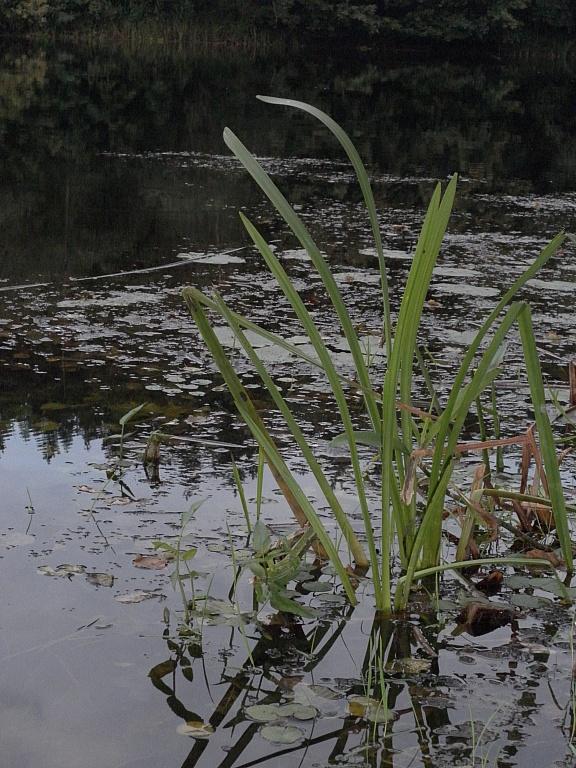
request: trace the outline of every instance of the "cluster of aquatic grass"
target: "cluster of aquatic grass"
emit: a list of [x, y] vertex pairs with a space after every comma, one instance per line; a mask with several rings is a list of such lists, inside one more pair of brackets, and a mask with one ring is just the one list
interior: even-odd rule
[[[441, 563], [441, 542], [445, 502], [466, 417], [486, 389], [490, 390], [499, 373], [505, 341], [515, 326], [519, 328], [551, 507], [562, 554], [568, 570], [572, 570], [572, 552], [566, 507], [552, 432], [546, 411], [543, 381], [535, 343], [530, 310], [526, 303], [515, 300], [518, 292], [556, 252], [566, 237], [560, 233], [544, 248], [533, 264], [516, 279], [487, 317], [466, 352], [442, 407], [432, 391], [430, 411], [414, 408], [412, 402], [419, 327], [428, 289], [453, 206], [457, 180], [455, 175], [443, 191], [439, 183], [430, 200], [400, 304], [396, 324], [392, 324], [386, 262], [373, 194], [365, 167], [347, 134], [326, 113], [301, 102], [260, 96], [263, 101], [299, 108], [319, 119], [338, 139], [354, 168], [363, 195], [375, 243], [381, 279], [383, 334], [387, 367], [381, 382], [373, 382], [358, 335], [333, 275], [309, 231], [255, 157], [228, 128], [223, 139], [271, 202], [307, 253], [327, 292], [353, 357], [356, 381], [371, 428], [361, 432], [355, 431], [347, 397], [348, 382], [337, 369], [318, 328], [278, 258], [253, 223], [241, 213], [242, 222], [303, 327], [316, 355], [310, 355], [230, 309], [218, 292], [209, 298], [193, 287], [184, 288], [184, 298], [213, 359], [225, 381], [240, 414], [250, 430], [299, 522], [311, 526], [323, 551], [332, 562], [351, 602], [355, 601], [353, 585], [341, 555], [317, 513], [290, 470], [216, 336], [206, 310], [214, 311], [225, 320], [253, 365], [317, 481], [356, 564], [362, 568], [370, 567], [377, 610], [386, 611], [407, 606], [411, 585], [419, 578], [472, 562]], [[251, 330], [323, 370], [337, 405], [351, 459], [353, 476], [367, 544], [367, 555], [281, 392], [244, 331]], [[381, 537], [375, 539], [373, 513], [369, 507], [359, 445], [375, 446], [380, 460], [381, 508]], [[418, 487], [416, 473], [424, 455], [427, 483]], [[393, 588], [392, 561], [397, 556], [403, 573]], [[499, 558], [502, 563], [526, 562], [522, 557]], [[473, 513], [468, 525], [477, 522]], [[478, 558], [477, 564], [491, 561]]]

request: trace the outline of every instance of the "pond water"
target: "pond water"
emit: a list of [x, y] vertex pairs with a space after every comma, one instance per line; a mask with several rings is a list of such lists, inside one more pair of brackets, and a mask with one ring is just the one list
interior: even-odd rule
[[[0, 55], [0, 481], [3, 498], [0, 526], [0, 707], [0, 742], [5, 765], [23, 768], [168, 768], [200, 766], [523, 766], [572, 766], [572, 609], [541, 587], [506, 580], [501, 598], [522, 609], [513, 623], [481, 636], [456, 630], [462, 584], [450, 576], [443, 581], [441, 606], [423, 600], [401, 620], [374, 622], [369, 584], [360, 586], [360, 607], [348, 608], [329, 569], [305, 565], [296, 585], [319, 615], [300, 624], [273, 620], [267, 607], [255, 619], [247, 578], [233, 591], [236, 559], [245, 556], [249, 544], [231, 456], [239, 468], [251, 512], [256, 494], [257, 453], [202, 345], [182, 302], [181, 286], [216, 287], [237, 310], [300, 343], [306, 341], [242, 229], [236, 211], [245, 210], [270, 238], [320, 324], [340, 369], [351, 373], [350, 353], [333, 323], [318, 277], [221, 141], [227, 124], [257, 153], [316, 235], [371, 354], [376, 378], [380, 370], [377, 264], [357, 184], [329, 134], [307, 117], [255, 101], [255, 93], [301, 98], [327, 110], [349, 130], [372, 174], [388, 258], [395, 309], [428, 198], [436, 181], [461, 173], [457, 203], [425, 311], [423, 333], [440, 385], [497, 297], [560, 229], [576, 229], [576, 117], [573, 100], [576, 71], [567, 61], [445, 62], [363, 54], [336, 59], [320, 54], [226, 51], [97, 50], [19, 46]], [[531, 303], [547, 385], [564, 399], [576, 338], [574, 248], [569, 245], [522, 293]], [[348, 465], [328, 444], [341, 431], [325, 386], [312, 369], [264, 345], [258, 351], [269, 362], [355, 526], [362, 528]], [[183, 632], [183, 599], [168, 577], [171, 569], [137, 568], [157, 540], [175, 540], [182, 515], [195, 500], [203, 500], [192, 523], [196, 597], [218, 600], [200, 617], [201, 639]], [[498, 390], [503, 432], [521, 428], [530, 416], [529, 395], [516, 342], [512, 341]], [[264, 475], [262, 518], [279, 536], [295, 529], [289, 509], [270, 476]], [[351, 697], [371, 694], [383, 668], [391, 718], [361, 716]], [[280, 420], [271, 415], [271, 427], [311, 499], [319, 494], [283, 433]], [[144, 470], [141, 454], [153, 429], [168, 434], [157, 473]], [[250, 706], [295, 702], [315, 709], [309, 721], [297, 709], [281, 718]], [[141, 402], [146, 405], [126, 427], [120, 479], [116, 470], [121, 416]], [[232, 353], [256, 399], [265, 397], [239, 353]], [[507, 451], [504, 478], [517, 477], [519, 455]], [[567, 498], [575, 497], [573, 464], [564, 469]], [[470, 457], [459, 470], [467, 482], [478, 457]], [[204, 732], [182, 733], [185, 722], [205, 723]]]

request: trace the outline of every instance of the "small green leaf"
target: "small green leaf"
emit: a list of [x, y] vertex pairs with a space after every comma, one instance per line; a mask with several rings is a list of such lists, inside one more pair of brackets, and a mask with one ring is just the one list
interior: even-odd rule
[[265, 552], [270, 548], [271, 540], [270, 534], [266, 525], [262, 521], [258, 520], [254, 526], [253, 533], [253, 545], [256, 552], [261, 553]]
[[142, 403], [129, 411], [122, 416], [119, 420], [119, 424], [123, 427], [141, 411], [146, 405], [146, 403]]
[[165, 551], [175, 555], [177, 554], [177, 549], [172, 546], [166, 542], [160, 540], [156, 540], [152, 542], [153, 549]]
[[299, 603], [287, 597], [283, 593], [276, 591], [270, 595], [270, 603], [276, 610], [308, 618], [317, 618], [317, 613], [310, 608]]
[[261, 579], [266, 579], [267, 574], [265, 568], [261, 564], [261, 563], [256, 560], [249, 560], [246, 564], [249, 569], [251, 570], [254, 575]]
[[181, 524], [183, 529], [186, 527], [202, 504], [204, 503], [205, 499], [201, 499], [191, 504], [188, 510], [182, 513], [181, 520]]

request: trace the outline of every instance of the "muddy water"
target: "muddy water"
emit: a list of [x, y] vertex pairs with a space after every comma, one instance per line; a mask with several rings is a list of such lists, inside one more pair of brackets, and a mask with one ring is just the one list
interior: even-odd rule
[[[296, 585], [320, 617], [292, 626], [271, 625], [269, 608], [254, 616], [246, 577], [237, 586], [241, 616], [229, 605], [235, 565], [247, 552], [246, 526], [231, 472], [231, 454], [239, 466], [252, 514], [256, 492], [254, 448], [200, 343], [179, 296], [183, 284], [217, 288], [239, 311], [304, 345], [300, 330], [241, 230], [236, 213], [240, 206], [263, 228], [313, 310], [340, 368], [350, 372], [350, 358], [307, 260], [221, 145], [221, 128], [228, 123], [258, 154], [306, 220], [329, 259], [371, 357], [375, 381], [382, 372], [376, 260], [355, 181], [329, 137], [308, 120], [253, 101], [252, 94], [265, 91], [307, 99], [331, 111], [351, 132], [371, 170], [388, 254], [395, 309], [427, 200], [436, 181], [456, 170], [462, 174], [458, 202], [426, 307], [422, 340], [434, 358], [432, 369], [441, 390], [472, 333], [500, 293], [559, 229], [576, 229], [576, 179], [571, 69], [563, 64], [520, 65], [385, 61], [298, 61], [278, 55], [265, 60], [239, 55], [91, 52], [56, 49], [5, 50], [0, 65], [1, 238], [0, 287], [0, 480], [3, 498], [0, 537], [1, 742], [5, 765], [62, 768], [283, 765], [528, 766], [571, 765], [571, 611], [547, 591], [510, 581], [500, 598], [521, 608], [516, 623], [478, 637], [456, 631], [462, 585], [446, 578], [441, 606], [424, 598], [404, 620], [373, 625], [369, 584], [361, 585], [361, 607], [347, 609], [330, 572], [302, 571]], [[340, 429], [324, 384], [312, 370], [263, 345], [258, 352], [269, 362], [356, 526], [361, 526], [346, 462], [328, 447]], [[531, 302], [548, 385], [566, 398], [566, 363], [575, 350], [574, 250], [568, 247], [523, 293]], [[182, 511], [203, 498], [192, 525], [196, 596], [228, 601], [197, 619], [202, 639], [182, 633], [183, 603], [166, 570], [141, 569], [132, 562], [157, 540], [174, 540]], [[518, 348], [512, 339], [498, 391], [505, 430], [517, 429], [531, 414]], [[295, 702], [315, 707], [313, 720], [283, 719], [285, 744], [267, 740], [267, 724], [250, 719], [250, 705]], [[380, 647], [391, 717], [384, 725], [361, 718], [348, 701], [353, 695], [372, 695], [378, 673], [369, 654]], [[292, 531], [290, 511], [266, 475], [262, 516], [277, 535]], [[144, 471], [140, 457], [152, 429], [179, 438], [162, 447], [159, 474]], [[126, 431], [121, 480], [110, 478], [118, 452], [118, 419], [138, 403], [147, 403]], [[311, 499], [322, 502], [272, 413], [271, 425]], [[267, 401], [225, 330], [219, 333], [263, 408]], [[186, 722], [208, 722], [215, 731], [202, 740], [178, 732]], [[519, 456], [507, 452], [504, 481], [515, 479]], [[573, 468], [568, 462], [564, 475], [568, 497], [574, 496]], [[301, 586], [318, 579], [326, 583], [317, 592]], [[473, 460], [459, 470], [468, 482]]]

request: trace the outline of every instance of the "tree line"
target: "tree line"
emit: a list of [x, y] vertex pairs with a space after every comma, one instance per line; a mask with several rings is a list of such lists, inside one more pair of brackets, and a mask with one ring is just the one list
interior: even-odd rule
[[299, 35], [299, 39], [344, 37], [404, 40], [435, 40], [440, 42], [501, 40], [505, 38], [542, 37], [569, 40], [576, 29], [576, 4], [571, 0], [2, 0], [0, 11], [0, 31], [5, 35], [41, 32], [76, 31], [96, 25], [149, 21], [194, 24], [227, 24], [243, 29], [273, 29]]

